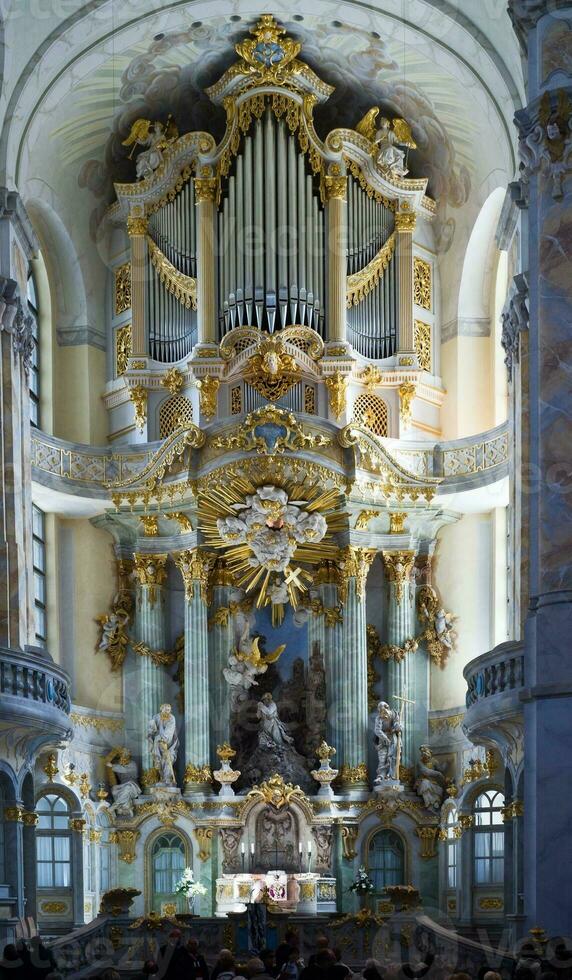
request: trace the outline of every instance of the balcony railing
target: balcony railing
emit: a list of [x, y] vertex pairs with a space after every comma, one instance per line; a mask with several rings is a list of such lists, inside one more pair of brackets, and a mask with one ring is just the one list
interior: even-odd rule
[[524, 686], [524, 655], [522, 643], [509, 641], [499, 645], [489, 652], [471, 661], [464, 669], [464, 676], [467, 683], [466, 703], [469, 708], [481, 701], [518, 690]]
[[[21, 652], [0, 648], [0, 693], [2, 697], [3, 715], [13, 715], [21, 724], [33, 719], [35, 724], [48, 725], [50, 717], [56, 729], [70, 727], [69, 716], [71, 706], [69, 680], [66, 674], [46, 656], [29, 648]], [[40, 711], [42, 707], [49, 710]]]

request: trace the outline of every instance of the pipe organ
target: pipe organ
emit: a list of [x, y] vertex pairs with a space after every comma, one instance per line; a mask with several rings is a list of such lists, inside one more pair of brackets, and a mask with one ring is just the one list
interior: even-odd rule
[[[354, 348], [365, 357], [372, 359], [383, 359], [391, 356], [397, 351], [398, 314], [396, 280], [396, 264], [389, 254], [387, 267], [383, 273], [372, 285], [357, 293], [357, 301], [348, 300], [347, 327], [347, 338]], [[347, 231], [348, 236], [347, 265], [348, 277], [357, 277], [367, 269], [371, 269], [372, 279], [376, 279], [374, 264], [393, 234], [394, 228], [394, 213], [383, 201], [377, 201], [372, 193], [368, 194], [352, 175], [348, 179], [348, 208]]]
[[[196, 312], [193, 308], [191, 284], [187, 284], [187, 290], [182, 289], [187, 279], [195, 280], [197, 271], [196, 232], [196, 211], [194, 183], [189, 179], [175, 197], [152, 214], [148, 224], [148, 254], [146, 284], [146, 309], [149, 344], [149, 356], [158, 361], [167, 363], [179, 361], [190, 353], [197, 339]], [[180, 289], [176, 290], [177, 279], [180, 283]]]
[[[132, 346], [116, 376], [124, 378], [139, 430], [149, 393], [161, 386], [161, 365], [175, 365], [185, 389], [199, 382], [201, 403], [209, 406], [208, 420], [225, 405], [233, 405], [230, 414], [253, 410], [267, 400], [310, 415], [327, 402], [335, 419], [352, 418], [344, 404], [350, 374], [358, 377], [363, 359], [380, 362], [378, 371], [394, 372], [385, 387], [414, 390], [420, 366], [415, 346], [413, 284], [416, 220], [432, 218], [436, 207], [425, 195], [426, 179], [410, 179], [384, 165], [374, 121], [375, 107], [352, 129], [334, 129], [322, 140], [314, 127], [314, 108], [327, 100], [334, 90], [297, 57], [300, 46], [266, 14], [252, 30], [254, 38], [235, 45], [239, 58], [205, 94], [226, 111], [226, 131], [218, 144], [207, 131], [179, 135], [158, 123], [136, 120], [128, 145], [143, 131], [158, 135], [147, 137], [136, 165], [143, 178], [133, 184], [117, 184], [112, 220], [127, 225], [131, 245], [132, 309], [114, 328], [124, 330], [131, 315]], [[265, 385], [252, 384], [252, 371], [269, 371]], [[393, 135], [393, 155], [405, 126], [404, 119]], [[261, 349], [285, 332], [281, 347]], [[271, 372], [285, 374], [282, 388]], [[219, 398], [216, 393], [221, 385], [230, 390]], [[305, 361], [307, 350], [319, 351]], [[294, 337], [305, 345], [301, 354]]]
[[324, 248], [324, 213], [318, 185], [306, 157], [284, 119], [277, 119], [267, 107], [262, 118], [255, 121], [252, 134], [245, 137], [232, 169], [218, 214], [218, 303], [219, 339], [236, 326], [254, 326], [272, 333], [276, 329], [295, 324], [306, 325], [324, 336], [325, 257]]

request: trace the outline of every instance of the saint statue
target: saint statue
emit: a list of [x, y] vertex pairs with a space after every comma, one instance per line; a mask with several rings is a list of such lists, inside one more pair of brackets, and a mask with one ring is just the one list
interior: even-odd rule
[[278, 717], [278, 710], [271, 693], [267, 693], [262, 696], [261, 700], [257, 705], [257, 716], [261, 723], [259, 729], [258, 738], [259, 746], [263, 748], [275, 748], [276, 746], [293, 745], [294, 739], [287, 732], [283, 724]]
[[419, 747], [420, 759], [417, 770], [417, 778], [415, 786], [416, 791], [423, 801], [424, 806], [429, 809], [435, 811], [439, 810], [444, 797], [446, 780], [443, 774], [438, 768], [430, 748], [425, 745]]
[[177, 756], [179, 742], [176, 730], [176, 721], [169, 704], [162, 704], [159, 713], [155, 714], [149, 724], [147, 736], [154, 765], [160, 773], [160, 781], [163, 785], [172, 786], [176, 785], [174, 766]]
[[374, 730], [374, 742], [378, 756], [378, 764], [375, 783], [379, 784], [385, 780], [399, 780], [399, 774], [398, 769], [400, 741], [402, 729], [399, 712], [391, 709], [385, 701], [379, 701], [377, 708]]
[[106, 765], [110, 770], [110, 785], [113, 802], [109, 809], [109, 813], [115, 813], [120, 816], [133, 817], [133, 808], [134, 800], [140, 796], [142, 791], [137, 782], [137, 765], [132, 759], [130, 753], [127, 749], [118, 750], [114, 749], [106, 758]]

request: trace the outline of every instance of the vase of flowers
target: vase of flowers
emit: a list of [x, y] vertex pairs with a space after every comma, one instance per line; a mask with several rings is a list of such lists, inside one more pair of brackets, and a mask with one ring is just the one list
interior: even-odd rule
[[349, 890], [359, 896], [363, 899], [367, 899], [375, 891], [375, 887], [364, 866], [360, 866], [356, 877], [354, 881], [350, 886]]
[[184, 869], [181, 877], [177, 882], [175, 886], [175, 893], [184, 895], [187, 899], [188, 909], [190, 914], [194, 914], [194, 910], [195, 900], [197, 896], [205, 895], [207, 890], [200, 882], [195, 882], [193, 872], [191, 868], [188, 867]]

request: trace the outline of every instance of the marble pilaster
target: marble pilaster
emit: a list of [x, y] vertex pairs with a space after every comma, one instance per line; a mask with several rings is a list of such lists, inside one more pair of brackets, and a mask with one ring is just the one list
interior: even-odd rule
[[346, 317], [347, 237], [346, 225], [347, 219], [347, 176], [325, 176], [323, 180], [323, 192], [326, 203], [327, 221], [328, 259], [327, 265], [328, 269], [327, 312], [328, 341], [334, 343], [346, 342]]
[[[400, 550], [395, 552], [385, 551], [381, 553], [389, 588], [387, 639], [388, 645], [402, 648], [414, 635], [411, 580], [415, 557], [415, 552], [408, 550]], [[393, 658], [388, 661], [388, 694], [387, 701], [392, 709], [401, 711], [403, 728], [401, 758], [402, 764], [409, 767], [414, 764], [414, 722], [413, 705], [394, 699], [403, 697], [411, 701], [416, 699], [414, 666], [410, 663], [412, 654], [406, 653], [402, 659]]]
[[132, 318], [132, 355], [135, 357], [148, 356], [148, 349], [146, 331], [145, 296], [145, 283], [147, 272], [147, 220], [143, 214], [133, 213], [128, 218], [127, 228], [131, 246], [131, 296]]
[[399, 313], [399, 324], [398, 347], [400, 354], [405, 353], [411, 358], [416, 358], [414, 340], [413, 301], [413, 234], [416, 222], [416, 215], [412, 212], [404, 210], [396, 214], [395, 224], [396, 234], [396, 256], [398, 277]]
[[197, 308], [198, 340], [199, 344], [213, 344], [215, 340], [216, 315], [215, 302], [216, 293], [214, 280], [215, 258], [214, 252], [215, 230], [215, 202], [219, 183], [215, 177], [195, 177], [195, 191], [197, 206], [198, 246], [197, 251]]
[[[137, 644], [142, 644], [151, 651], [164, 651], [166, 647], [166, 619], [163, 589], [166, 578], [167, 554], [155, 554], [135, 553], [134, 558], [134, 568], [137, 584], [135, 611], [134, 632]], [[139, 737], [139, 752], [143, 783], [153, 783], [156, 779], [147, 739], [147, 730], [150, 720], [158, 711], [164, 699], [165, 687], [164, 667], [155, 664], [151, 655], [138, 654], [138, 682], [135, 686], [139, 696], [136, 701], [131, 703], [131, 714], [135, 715], [133, 726]]]
[[185, 589], [184, 692], [184, 714], [185, 792], [201, 792], [210, 787], [212, 780], [210, 760], [209, 646], [208, 627], [209, 581], [211, 558], [198, 549], [182, 551], [174, 555], [174, 560], [182, 575]]
[[572, 418], [569, 377], [572, 372], [570, 325], [572, 318], [572, 281], [570, 275], [569, 243], [572, 235], [572, 140], [570, 129], [572, 97], [567, 52], [572, 6], [570, 2], [541, 3], [512, 0], [508, 9], [523, 49], [527, 52], [527, 106], [515, 114], [521, 153], [520, 183], [526, 212], [523, 224], [523, 254], [529, 258], [527, 268], [529, 325], [527, 361], [522, 368], [527, 371], [528, 427], [526, 432], [528, 467], [522, 493], [527, 502], [528, 526], [521, 529], [528, 546], [528, 615], [525, 626], [525, 689], [523, 693], [525, 742], [524, 822], [524, 901], [525, 929], [540, 926], [550, 934], [569, 934], [570, 912], [568, 876], [572, 860], [572, 840], [568, 831], [572, 818], [572, 798], [566, 788], [572, 783], [572, 661], [569, 655], [569, 638], [572, 627], [572, 505], [570, 490], [570, 445], [572, 441]]

